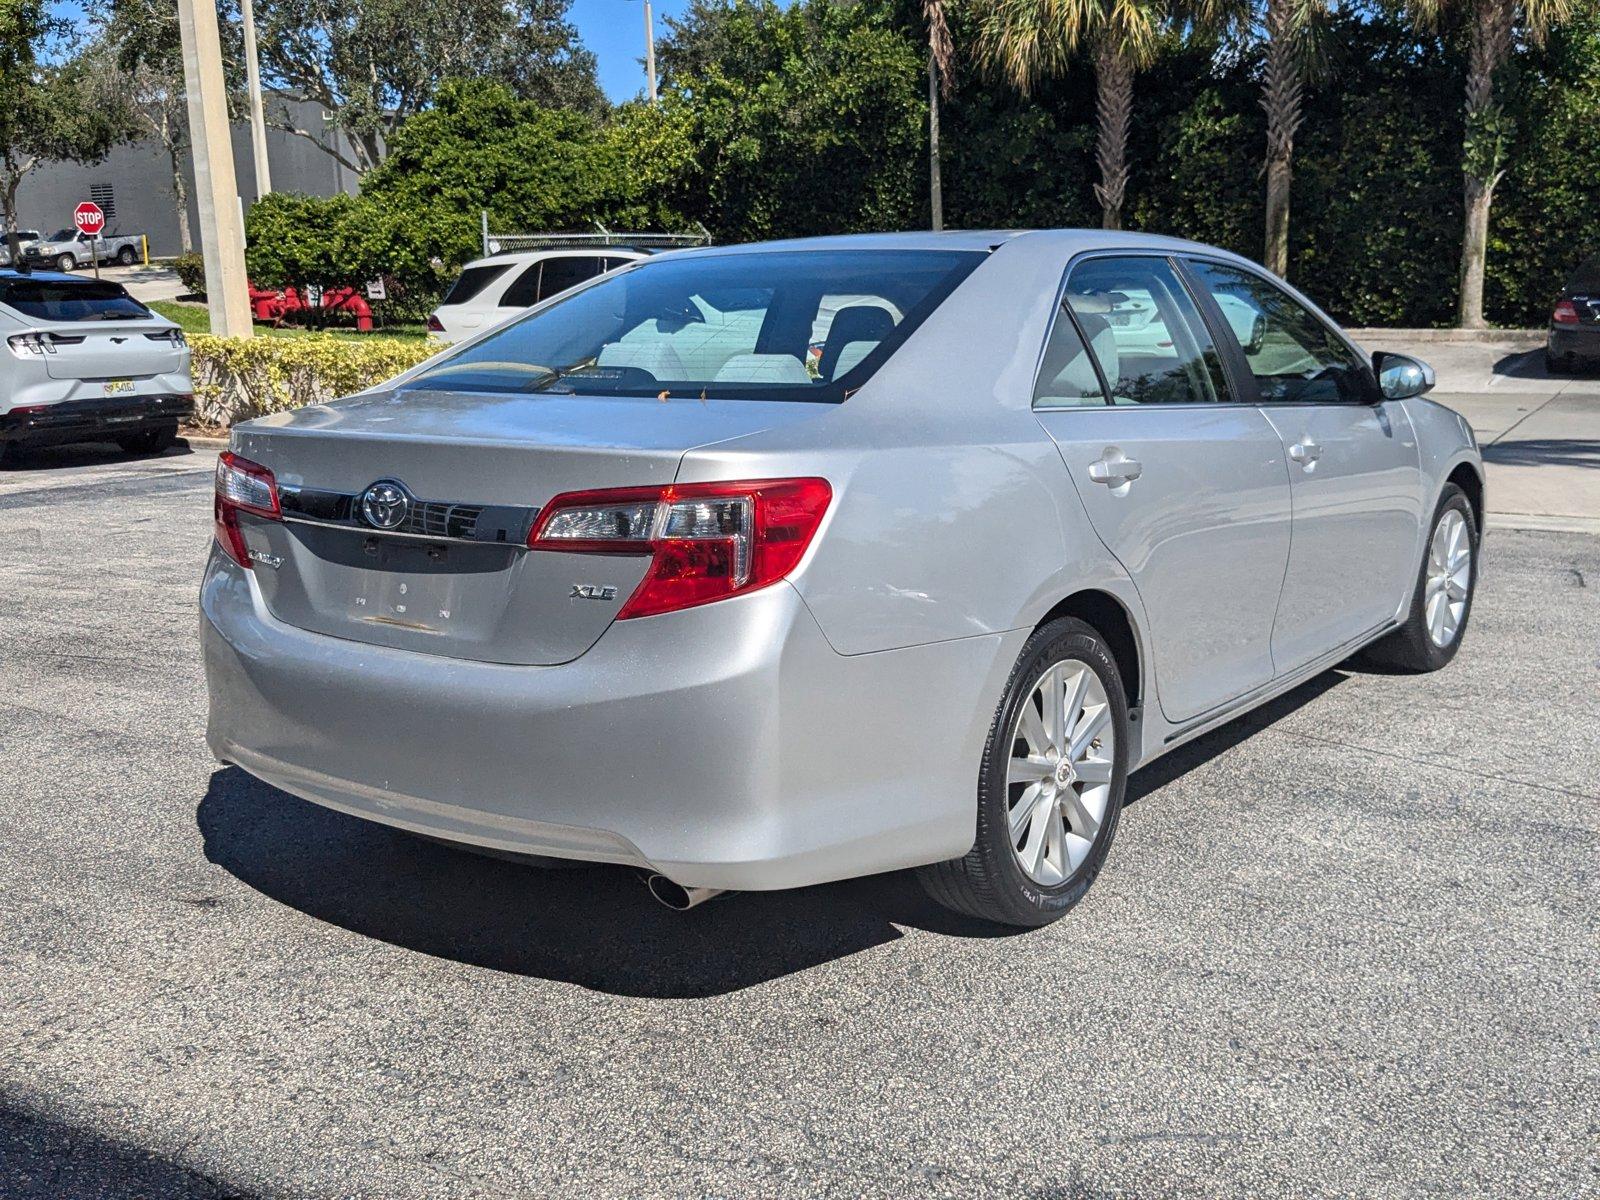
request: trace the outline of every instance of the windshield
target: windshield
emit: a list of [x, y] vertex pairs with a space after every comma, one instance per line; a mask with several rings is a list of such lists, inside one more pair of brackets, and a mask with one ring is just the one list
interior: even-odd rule
[[77, 233], [76, 229], [69, 228], [55, 231], [49, 238], [43, 240], [54, 241], [63, 241], [70, 240], [76, 237]]
[[122, 285], [106, 281], [67, 279], [43, 280], [32, 278], [0, 278], [0, 303], [36, 320], [61, 322], [150, 318], [150, 310], [128, 295]]
[[983, 252], [911, 250], [735, 252], [702, 256], [665, 255], [611, 275], [490, 335], [407, 381], [403, 387], [483, 392], [553, 392], [606, 395], [839, 401], [866, 381], [921, 321], [983, 260]]

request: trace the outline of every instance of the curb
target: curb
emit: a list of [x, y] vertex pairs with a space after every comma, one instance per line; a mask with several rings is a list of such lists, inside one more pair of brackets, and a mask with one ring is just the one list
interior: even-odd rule
[[1532, 348], [1543, 345], [1548, 332], [1543, 329], [1437, 329], [1371, 328], [1346, 328], [1345, 333], [1358, 343], [1385, 345], [1428, 345], [1451, 344], [1496, 346], [1510, 344]]

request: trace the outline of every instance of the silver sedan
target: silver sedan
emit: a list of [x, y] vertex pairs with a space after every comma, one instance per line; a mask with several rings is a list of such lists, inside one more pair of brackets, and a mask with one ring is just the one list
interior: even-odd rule
[[1420, 672], [1451, 661], [1470, 617], [1485, 499], [1481, 459], [1466, 422], [1424, 397], [1433, 374], [1415, 358], [1363, 354], [1306, 298], [1246, 260], [1196, 243], [1120, 233], [1048, 231], [846, 237], [674, 253], [603, 276], [359, 396], [240, 425], [217, 470], [216, 540], [201, 596], [213, 754], [289, 792], [356, 816], [497, 853], [635, 864], [665, 901], [686, 907], [722, 889], [775, 889], [916, 867], [933, 896], [957, 910], [1014, 926], [1050, 922], [1082, 897], [1106, 860], [1130, 771], [1353, 655]]

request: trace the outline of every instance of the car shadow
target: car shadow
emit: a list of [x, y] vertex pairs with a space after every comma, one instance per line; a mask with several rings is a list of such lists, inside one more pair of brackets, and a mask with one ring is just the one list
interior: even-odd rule
[[130, 452], [111, 442], [88, 442], [46, 446], [27, 446], [19, 448], [14, 459], [6, 463], [5, 474], [12, 476], [24, 475], [31, 471], [55, 470], [104, 464], [110, 462], [133, 462], [164, 458], [182, 458], [197, 453], [181, 438], [171, 446], [157, 453]]
[[1600, 468], [1600, 439], [1584, 438], [1537, 438], [1533, 439], [1516, 439], [1493, 443], [1482, 450], [1483, 459], [1490, 464], [1527, 466], [1562, 466], [1586, 468]]
[[[892, 942], [907, 928], [969, 938], [1027, 936], [1024, 931], [957, 916], [927, 898], [911, 872], [903, 871], [782, 892], [754, 892], [718, 897], [685, 914], [666, 909], [649, 896], [639, 872], [625, 867], [576, 865], [555, 869], [483, 857], [305, 802], [229, 766], [215, 771], [195, 814], [206, 858], [270, 899], [364, 937], [464, 964], [639, 998], [707, 998], [767, 982]], [[1338, 685], [1345, 675], [1329, 671], [1262, 708], [1173, 752], [1131, 778], [1127, 803], [1139, 801]]]

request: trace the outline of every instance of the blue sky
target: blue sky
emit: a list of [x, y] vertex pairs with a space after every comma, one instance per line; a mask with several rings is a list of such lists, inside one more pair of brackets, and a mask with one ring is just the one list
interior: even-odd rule
[[[574, 0], [568, 14], [569, 21], [578, 28], [583, 44], [597, 56], [599, 82], [606, 95], [615, 103], [642, 95], [645, 87], [643, 65], [644, 47], [643, 0]], [[687, 8], [688, 0], [653, 0], [652, 5], [657, 39], [665, 32], [663, 15], [679, 15]]]

